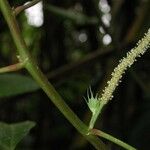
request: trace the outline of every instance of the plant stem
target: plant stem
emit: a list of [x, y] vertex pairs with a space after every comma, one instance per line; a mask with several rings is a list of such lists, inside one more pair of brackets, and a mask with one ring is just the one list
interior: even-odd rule
[[93, 129], [89, 132], [92, 134], [97, 135], [110, 141], [122, 147], [127, 150], [135, 150], [137, 149], [124, 142], [106, 133], [97, 129]]
[[18, 7], [14, 9], [14, 12], [16, 16], [24, 10], [33, 6], [42, 0], [32, 0], [32, 1], [24, 5], [20, 6], [18, 6]]
[[23, 68], [24, 68], [24, 66], [25, 64], [20, 62], [20, 63], [15, 64], [8, 66], [0, 68], [0, 73], [4, 73], [9, 72], [17, 71]]
[[106, 148], [105, 144], [96, 137], [92, 135], [88, 135], [88, 128], [77, 116], [70, 108], [61, 97], [54, 88], [45, 76], [41, 71], [36, 64], [34, 60], [29, 53], [26, 45], [21, 35], [17, 22], [15, 18], [15, 15], [12, 10], [7, 0], [0, 0], [0, 8], [6, 20], [12, 35], [12, 36], [17, 48], [17, 50], [20, 56], [20, 61], [23, 62], [24, 60], [28, 60], [25, 65], [25, 67], [32, 76], [37, 82], [51, 100], [55, 105], [68, 120], [94, 147], [99, 150], [106, 150]]
[[[89, 129], [93, 129], [93, 128], [98, 117], [101, 112], [101, 111], [103, 107], [103, 105], [100, 105], [98, 110], [96, 110], [94, 114], [93, 113], [89, 124]], [[99, 110], [100, 110], [100, 111], [99, 112]]]

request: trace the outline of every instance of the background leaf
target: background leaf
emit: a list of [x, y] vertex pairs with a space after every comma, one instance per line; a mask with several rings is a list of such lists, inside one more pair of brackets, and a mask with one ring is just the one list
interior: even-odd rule
[[23, 75], [15, 74], [4, 74], [0, 75], [0, 98], [3, 97], [14, 96], [20, 94], [22, 94], [35, 91], [35, 90], [39, 89], [39, 87], [34, 80], [33, 80], [29, 77]]
[[27, 135], [31, 128], [33, 128], [35, 125], [35, 123], [30, 121], [25, 121], [25, 122], [13, 124], [0, 123], [0, 149], [3, 150], [14, 150], [16, 146], [21, 140], [23, 137]]

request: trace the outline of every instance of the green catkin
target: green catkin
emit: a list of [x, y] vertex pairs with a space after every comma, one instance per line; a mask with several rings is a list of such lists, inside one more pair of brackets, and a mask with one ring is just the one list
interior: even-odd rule
[[150, 28], [148, 31], [142, 39], [138, 42], [136, 47], [132, 49], [131, 50], [131, 51], [127, 53], [126, 57], [122, 59], [117, 67], [116, 67], [111, 75], [112, 76], [110, 80], [110, 81], [107, 82], [108, 84], [105, 88], [101, 96], [101, 97], [97, 98], [99, 99], [101, 104], [104, 105], [108, 103], [108, 101], [112, 99], [113, 97], [113, 93], [116, 88], [121, 80], [121, 79], [123, 75], [127, 69], [129, 67], [136, 61], [136, 57], [137, 58], [144, 54], [150, 45]]

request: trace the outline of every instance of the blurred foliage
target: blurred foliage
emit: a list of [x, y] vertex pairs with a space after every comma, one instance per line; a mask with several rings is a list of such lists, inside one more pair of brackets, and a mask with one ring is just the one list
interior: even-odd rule
[[4, 75], [0, 75], [0, 84], [1, 82], [0, 91], [0, 98], [5, 97], [15, 96], [21, 94], [32, 92], [37, 90], [38, 88], [39, 90], [39, 86], [35, 83], [35, 81], [28, 77], [22, 75], [14, 74], [2, 74]]
[[7, 150], [15, 150], [16, 146], [25, 135], [26, 137], [26, 135], [29, 131], [29, 130], [35, 126], [35, 123], [30, 121], [25, 121], [27, 122], [23, 122], [15, 124], [8, 124], [0, 122], [0, 149]]
[[[90, 114], [83, 97], [86, 96], [86, 90], [91, 86], [94, 91], [101, 91], [105, 86], [107, 81], [110, 77], [111, 73], [121, 57], [125, 56], [126, 52], [131, 49], [147, 30], [150, 26], [150, 17], [149, 13], [150, 7], [150, 0], [99, 0], [48, 0], [43, 1], [44, 24], [40, 27], [36, 27], [28, 24], [26, 14], [23, 12], [17, 16], [17, 19], [23, 36], [31, 53], [35, 58], [40, 67], [44, 72], [55, 87], [81, 119], [88, 123], [91, 114]], [[18, 149], [27, 150], [72, 149], [93, 149], [75, 130], [66, 120], [48, 99], [32, 79], [29, 78], [25, 70], [21, 70], [18, 74], [8, 74], [0, 75], [0, 120], [4, 122], [18, 122], [24, 120], [31, 120], [36, 121], [37, 125], [32, 134], [31, 141], [23, 140]], [[141, 150], [147, 150], [150, 145], [150, 92], [150, 56], [149, 51], [136, 62], [124, 77], [122, 82], [115, 92], [114, 99], [106, 106], [102, 116], [97, 122], [96, 127], [119, 138]], [[0, 67], [16, 63], [17, 61], [15, 46], [9, 33], [8, 28], [1, 14], [0, 15]], [[24, 4], [27, 0], [10, 0], [11, 6], [14, 7]], [[119, 147], [107, 141], [103, 141], [108, 144], [112, 150], [119, 150]], [[112, 38], [111, 43], [105, 44], [105, 40], [108, 35]]]

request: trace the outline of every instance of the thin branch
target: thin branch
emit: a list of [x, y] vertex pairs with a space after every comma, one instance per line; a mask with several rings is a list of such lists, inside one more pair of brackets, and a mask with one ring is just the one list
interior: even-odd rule
[[14, 9], [14, 13], [16, 16], [20, 13], [26, 9], [31, 7], [40, 2], [42, 0], [34, 0], [24, 5], [18, 6], [18, 7]]
[[0, 68], [0, 73], [4, 73], [17, 71], [23, 68], [24, 68], [25, 64], [23, 63], [18, 63], [16, 64], [15, 64], [8, 66]]
[[28, 58], [27, 58], [23, 61], [20, 60], [20, 56], [17, 56], [20, 62], [15, 64], [4, 67], [0, 68], [0, 73], [12, 72], [17, 71], [21, 69], [25, 68], [25, 66], [28, 60]]
[[100, 130], [96, 129], [92, 129], [90, 132], [90, 134], [96, 135], [106, 139], [122, 147], [127, 150], [135, 150], [137, 149], [124, 142], [106, 133]]
[[66, 76], [72, 74], [70, 73], [74, 74], [75, 70], [77, 73], [77, 71], [85, 68], [85, 66], [89, 66], [90, 65], [97, 60], [100, 60], [98, 59], [102, 58], [107, 55], [111, 54], [111, 51], [112, 53], [114, 49], [112, 48], [107, 48], [109, 49], [102, 50], [98, 50], [89, 54], [86, 54], [88, 55], [83, 58], [83, 59], [76, 62], [74, 62], [70, 64], [65, 65], [59, 68], [58, 69], [51, 72], [47, 74], [47, 77], [50, 79], [54, 79], [55, 77], [58, 81], [58, 79], [64, 77], [68, 77]]

